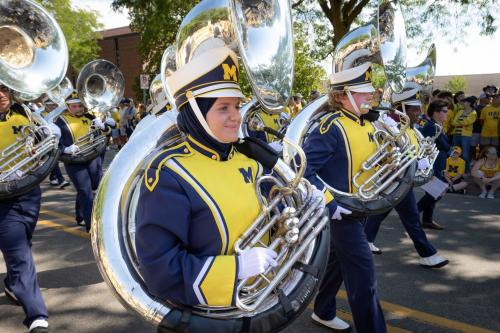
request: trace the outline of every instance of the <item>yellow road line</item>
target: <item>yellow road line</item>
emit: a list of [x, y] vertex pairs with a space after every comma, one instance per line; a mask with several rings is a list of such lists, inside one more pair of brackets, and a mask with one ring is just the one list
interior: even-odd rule
[[[383, 309], [399, 316], [416, 320], [432, 325], [454, 330], [459, 332], [470, 333], [495, 333], [494, 331], [445, 318], [416, 310], [385, 301], [381, 300], [380, 302]], [[85, 232], [67, 227], [49, 220], [43, 220], [38, 222], [44, 225], [67, 232], [74, 235], [88, 239], [91, 237]], [[54, 211], [47, 210], [43, 210], [39, 213], [57, 217], [70, 222], [74, 221], [74, 217], [70, 215]], [[406, 333], [410, 331], [387, 325], [389, 332], [396, 333]], [[352, 322], [352, 317], [348, 312], [337, 311], [342, 319]], [[347, 293], [343, 290], [339, 290], [337, 296], [342, 299], [347, 300]], [[313, 309], [312, 304], [307, 307]]]
[[[432, 325], [454, 330], [459, 332], [474, 333], [494, 333], [496, 332], [475, 326], [452, 320], [423, 312], [381, 300], [380, 303], [383, 309], [399, 316], [410, 318]], [[343, 290], [339, 290], [337, 296], [347, 301], [347, 293]]]
[[72, 228], [62, 224], [56, 223], [50, 220], [39, 220], [38, 223], [39, 225], [43, 225], [54, 229], [63, 231], [70, 234], [83, 238], [88, 239], [90, 239], [90, 235], [87, 233], [77, 229]]

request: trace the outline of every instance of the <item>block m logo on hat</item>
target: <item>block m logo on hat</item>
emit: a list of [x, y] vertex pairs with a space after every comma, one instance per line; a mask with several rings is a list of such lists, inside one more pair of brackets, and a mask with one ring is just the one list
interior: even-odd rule
[[223, 75], [224, 80], [227, 80], [238, 81], [237, 73], [237, 69], [236, 65], [232, 64], [223, 63], [222, 66], [224, 73], [224, 77]]

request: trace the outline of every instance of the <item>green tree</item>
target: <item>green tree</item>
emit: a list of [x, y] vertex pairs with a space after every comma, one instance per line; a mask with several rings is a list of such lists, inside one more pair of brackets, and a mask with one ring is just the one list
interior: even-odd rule
[[[492, 35], [496, 30], [496, 20], [499, 14], [498, 0], [483, 0], [479, 1], [463, 0], [437, 0], [433, 1], [419, 0], [401, 0], [406, 26], [407, 35], [420, 50], [427, 50], [431, 42], [438, 36], [446, 36], [450, 42], [459, 43], [468, 35], [468, 28], [475, 26], [479, 27], [481, 35]], [[371, 21], [376, 15], [377, 0], [292, 0], [295, 19], [307, 22], [315, 40], [315, 54], [317, 59], [324, 59], [333, 53], [335, 47], [343, 36], [356, 26]]]
[[304, 96], [306, 97], [310, 95], [311, 91], [316, 90], [322, 90], [322, 83], [327, 80], [327, 76], [326, 72], [321, 65], [320, 65], [314, 60], [307, 36], [306, 30], [303, 25], [297, 21], [294, 25], [294, 52], [295, 50], [294, 78], [293, 91], [295, 94], [300, 92]]
[[467, 86], [467, 82], [465, 78], [462, 76], [453, 76], [445, 85], [445, 89], [450, 91], [454, 94], [459, 91], [465, 91]]
[[102, 36], [97, 32], [102, 29], [103, 25], [97, 22], [98, 15], [95, 11], [73, 8], [69, 0], [37, 0], [43, 7], [53, 14], [61, 28], [65, 36], [69, 51], [69, 62], [75, 72], [77, 72], [87, 63], [95, 59], [100, 49], [98, 41]]

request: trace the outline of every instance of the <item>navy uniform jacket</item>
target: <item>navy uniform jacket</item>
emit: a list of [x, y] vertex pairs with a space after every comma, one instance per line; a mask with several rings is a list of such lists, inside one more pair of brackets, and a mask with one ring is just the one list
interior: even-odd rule
[[[307, 157], [307, 168], [304, 176], [319, 189], [325, 191], [326, 200], [331, 215], [336, 210], [336, 204], [331, 193], [325, 189], [325, 185], [344, 192], [357, 193], [357, 189], [353, 182], [353, 177], [361, 168], [362, 163], [378, 149], [374, 139], [373, 134], [375, 130], [371, 123], [347, 111], [340, 111], [328, 114], [311, 134], [303, 147]], [[368, 177], [370, 173], [364, 173], [359, 180], [361, 182]]]
[[[437, 149], [439, 150], [438, 156], [433, 166], [434, 170], [434, 175], [440, 179], [444, 180], [442, 172], [445, 168], [446, 160], [448, 152], [451, 149], [446, 136], [442, 131], [435, 141]], [[420, 130], [420, 131], [424, 137], [431, 137], [436, 135], [438, 129], [434, 120], [428, 120]]]
[[147, 167], [138, 202], [137, 215], [136, 247], [140, 265], [140, 269], [150, 293], [160, 298], [188, 305], [228, 306], [234, 304], [234, 296], [238, 272], [238, 261], [233, 251], [234, 243], [260, 213], [260, 207], [255, 188], [255, 180], [262, 172], [260, 164], [235, 150], [231, 152], [227, 161], [221, 161], [218, 153], [203, 145], [189, 136], [187, 141], [158, 154]]

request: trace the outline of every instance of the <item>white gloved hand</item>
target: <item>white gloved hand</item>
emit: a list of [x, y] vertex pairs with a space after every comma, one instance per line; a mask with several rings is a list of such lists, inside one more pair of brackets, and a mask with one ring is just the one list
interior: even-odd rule
[[278, 264], [276, 260], [277, 254], [272, 250], [266, 248], [258, 247], [245, 250], [238, 256], [239, 264], [238, 279], [244, 279], [252, 277], [260, 274], [264, 272], [269, 266], [276, 267]]
[[342, 215], [348, 215], [352, 213], [353, 212], [340, 206], [337, 206], [337, 207], [334, 213], [331, 218], [333, 220], [342, 220]]
[[326, 205], [326, 202], [324, 192], [318, 189], [317, 189], [315, 185], [312, 185], [312, 193], [311, 200], [314, 201], [316, 201], [318, 197], [319, 199], [320, 197], [321, 201], [319, 205], [319, 208], [323, 209]]
[[92, 126], [98, 129], [103, 130], [104, 130], [105, 127], [104, 124], [100, 118], [94, 118], [92, 121]]
[[73, 145], [70, 146], [65, 148], [63, 152], [65, 154], [76, 155], [79, 151], [80, 150], [79, 147], [73, 144]]
[[116, 123], [114, 119], [110, 117], [107, 117], [104, 122], [104, 124], [109, 126], [111, 127], [115, 127], [116, 125]]
[[379, 118], [395, 133], [399, 133], [398, 123], [396, 121], [386, 114], [381, 114], [383, 115]]
[[55, 135], [58, 140], [61, 138], [61, 132], [60, 128], [56, 125], [52, 123], [50, 124], [48, 124], [48, 128], [50, 129], [51, 133]]
[[417, 162], [418, 166], [417, 165], [418, 170], [428, 169], [431, 165], [428, 159], [424, 157], [424, 158], [418, 160]]
[[0, 179], [2, 179], [2, 181], [13, 181], [21, 179], [23, 175], [22, 171], [18, 170], [17, 170], [10, 174], [11, 175], [6, 176], [7, 173], [4, 173], [0, 174]]
[[275, 141], [273, 142], [272, 142], [268, 144], [269, 146], [270, 147], [277, 152], [280, 153], [282, 152], [283, 148], [282, 144], [276, 141]]

